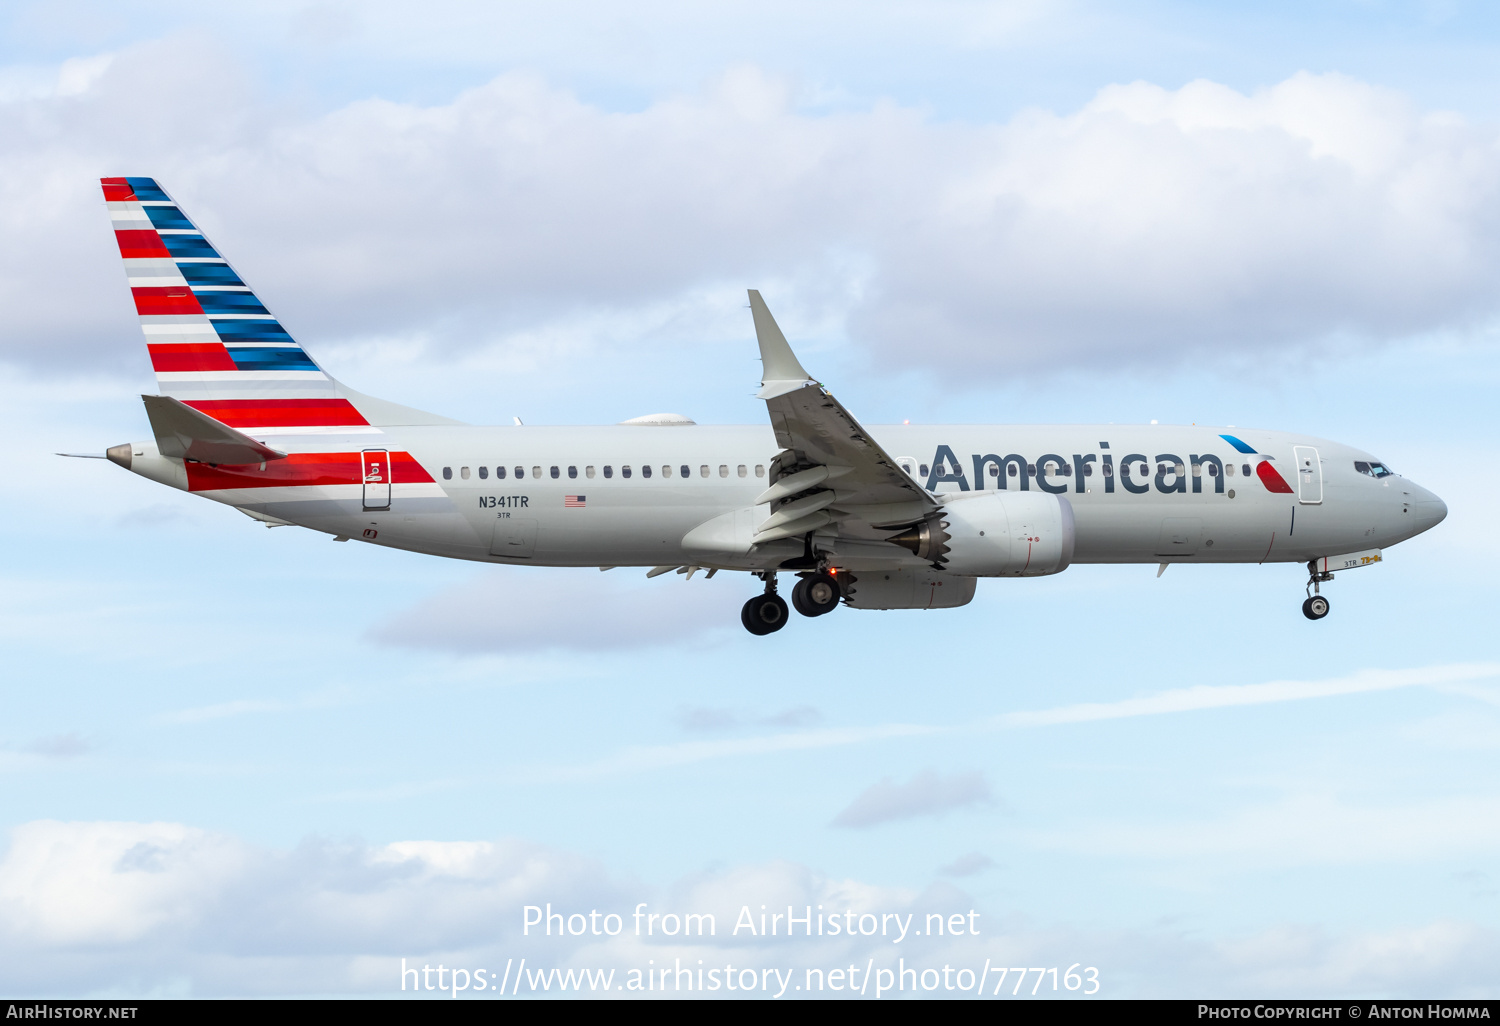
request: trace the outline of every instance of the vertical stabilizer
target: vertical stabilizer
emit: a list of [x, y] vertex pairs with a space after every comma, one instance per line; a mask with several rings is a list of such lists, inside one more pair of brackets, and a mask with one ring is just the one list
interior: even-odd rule
[[184, 212], [151, 177], [114, 177], [100, 180], [160, 391], [229, 426], [261, 434], [344, 432], [367, 427], [370, 422], [284, 328]]

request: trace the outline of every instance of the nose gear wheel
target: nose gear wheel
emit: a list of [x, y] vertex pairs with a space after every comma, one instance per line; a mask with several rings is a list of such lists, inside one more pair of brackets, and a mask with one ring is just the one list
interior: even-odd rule
[[1329, 613], [1330, 604], [1328, 600], [1320, 595], [1315, 595], [1306, 599], [1302, 606], [1303, 614], [1310, 620], [1320, 620]]
[[1333, 581], [1333, 573], [1326, 571], [1318, 572], [1317, 561], [1309, 561], [1308, 567], [1310, 575], [1307, 584], [1307, 597], [1302, 606], [1302, 613], [1310, 620], [1319, 620], [1327, 616], [1330, 609], [1329, 600], [1320, 594], [1320, 584]]

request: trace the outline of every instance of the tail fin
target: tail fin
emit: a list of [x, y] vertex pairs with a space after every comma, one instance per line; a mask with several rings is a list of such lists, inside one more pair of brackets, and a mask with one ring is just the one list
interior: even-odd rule
[[152, 178], [116, 177], [100, 179], [160, 391], [230, 426], [266, 434], [344, 432], [373, 423], [348, 397], [356, 397], [375, 423], [453, 423], [442, 418], [360, 396], [340, 386], [299, 345], [165, 191]]

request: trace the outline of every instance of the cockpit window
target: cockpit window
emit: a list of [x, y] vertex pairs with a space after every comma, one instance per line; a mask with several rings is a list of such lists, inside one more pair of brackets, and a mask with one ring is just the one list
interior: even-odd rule
[[1355, 461], [1354, 466], [1357, 472], [1376, 478], [1394, 475], [1392, 471], [1384, 464], [1380, 462]]

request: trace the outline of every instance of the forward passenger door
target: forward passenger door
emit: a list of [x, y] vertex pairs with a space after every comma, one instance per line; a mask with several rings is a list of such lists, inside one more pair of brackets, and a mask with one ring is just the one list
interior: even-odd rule
[[1297, 469], [1299, 503], [1305, 504], [1320, 504], [1322, 500], [1323, 483], [1320, 458], [1316, 448], [1309, 446], [1294, 446], [1294, 453]]

